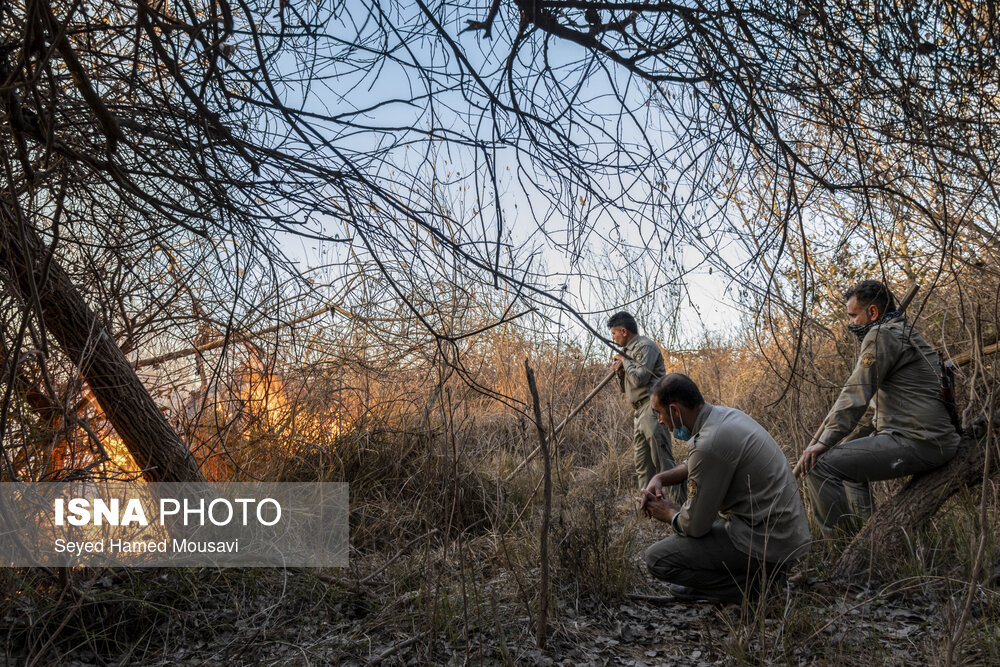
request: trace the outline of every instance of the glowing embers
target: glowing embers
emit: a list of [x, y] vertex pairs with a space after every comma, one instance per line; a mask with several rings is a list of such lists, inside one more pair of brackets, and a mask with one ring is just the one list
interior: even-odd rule
[[[87, 409], [90, 414], [88, 421], [90, 426], [91, 442], [91, 448], [97, 456], [106, 473], [113, 474], [119, 472], [135, 475], [139, 474], [141, 469], [124, 442], [116, 433], [98, 402], [89, 389], [84, 389], [84, 396], [88, 405]], [[96, 443], [92, 440], [96, 436]]]
[[341, 391], [331, 393], [301, 377], [284, 378], [280, 372], [253, 355], [241, 371], [233, 392], [245, 425], [252, 430], [264, 431], [287, 442], [289, 449], [298, 449], [295, 444], [304, 444], [329, 446], [354, 427], [352, 400]]

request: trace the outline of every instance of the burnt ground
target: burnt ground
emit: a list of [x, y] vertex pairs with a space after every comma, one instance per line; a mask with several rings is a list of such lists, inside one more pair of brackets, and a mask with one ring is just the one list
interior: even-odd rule
[[[284, 571], [271, 569], [76, 570], [58, 577], [39, 571], [6, 571], [7, 596], [0, 621], [4, 643], [0, 660], [12, 664], [63, 665], [420, 665], [507, 664], [530, 665], [707, 665], [742, 664], [846, 665], [943, 663], [950, 635], [955, 634], [969, 585], [960, 579], [928, 574], [844, 590], [821, 580], [828, 548], [821, 548], [802, 566], [782, 593], [755, 607], [672, 602], [665, 587], [649, 578], [641, 559], [645, 546], [665, 534], [662, 527], [647, 521], [633, 521], [624, 572], [624, 591], [610, 594], [593, 573], [567, 572], [566, 556], [555, 549], [552, 603], [546, 649], [536, 649], [534, 610], [538, 572], [524, 544], [498, 544], [496, 535], [484, 534], [467, 543], [424, 544], [386, 556], [355, 553], [348, 569]], [[976, 591], [955, 657], [955, 664], [994, 664], [1000, 661], [1000, 598], [994, 581], [986, 581]]]

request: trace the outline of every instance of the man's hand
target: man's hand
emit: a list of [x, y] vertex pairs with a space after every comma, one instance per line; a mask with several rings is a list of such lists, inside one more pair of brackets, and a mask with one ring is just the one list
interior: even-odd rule
[[661, 472], [653, 476], [641, 496], [636, 499], [639, 504], [639, 509], [644, 510], [647, 502], [647, 497], [655, 498], [659, 499], [666, 498], [667, 494], [664, 493], [665, 487], [683, 483], [688, 478], [688, 470], [686, 462], [665, 471]]
[[644, 491], [642, 496], [638, 498], [640, 509], [644, 509], [647, 496], [655, 498], [660, 498], [664, 497], [663, 488], [664, 487], [661, 476], [657, 473], [650, 481]]
[[802, 454], [795, 468], [798, 475], [807, 474], [814, 466], [818, 457], [829, 449], [827, 445], [820, 443], [815, 443], [805, 449]]
[[613, 355], [613, 360], [612, 371], [620, 375], [623, 371], [623, 363], [625, 359], [624, 355], [618, 354]]
[[669, 523], [679, 510], [676, 504], [668, 497], [657, 497], [644, 490], [641, 496], [636, 498], [645, 516]]

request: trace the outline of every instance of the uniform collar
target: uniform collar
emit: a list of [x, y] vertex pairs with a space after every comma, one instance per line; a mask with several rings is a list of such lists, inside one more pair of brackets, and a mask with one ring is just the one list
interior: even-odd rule
[[692, 432], [692, 436], [698, 434], [706, 421], [714, 406], [706, 402], [705, 402], [696, 419]]
[[878, 322], [874, 322], [867, 326], [867, 330], [864, 335], [858, 341], [862, 344], [870, 337], [879, 335], [879, 331], [883, 329], [890, 331], [912, 332], [915, 326], [909, 322], [904, 314], [898, 314], [891, 318]]

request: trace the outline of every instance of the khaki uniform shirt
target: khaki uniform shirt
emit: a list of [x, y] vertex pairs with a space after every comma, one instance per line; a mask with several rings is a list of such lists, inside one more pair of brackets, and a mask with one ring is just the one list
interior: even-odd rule
[[729, 538], [737, 549], [762, 561], [776, 562], [797, 558], [806, 552], [810, 537], [806, 515], [791, 468], [784, 454], [769, 433], [748, 415], [736, 409], [705, 404], [699, 414], [689, 446], [691, 450], [688, 459], [688, 498], [672, 522], [678, 534], [697, 538], [707, 534], [716, 520], [724, 520]]
[[951, 422], [941, 395], [939, 356], [920, 335], [913, 330], [902, 316], [871, 329], [862, 341], [859, 358], [851, 375], [824, 421], [819, 443], [832, 447], [844, 441], [876, 433], [892, 433], [916, 442], [934, 444], [943, 448], [957, 446], [959, 438]]
[[636, 334], [624, 348], [625, 354], [629, 357], [624, 360], [622, 366], [624, 372], [623, 385], [626, 400], [633, 404], [646, 399], [649, 395], [649, 389], [654, 382], [665, 375], [665, 366], [663, 357], [657, 344], [652, 339]]

